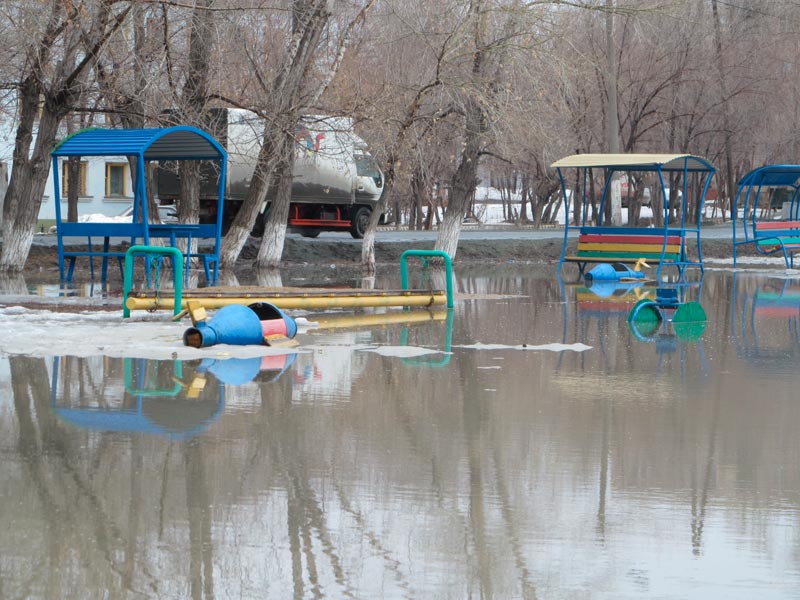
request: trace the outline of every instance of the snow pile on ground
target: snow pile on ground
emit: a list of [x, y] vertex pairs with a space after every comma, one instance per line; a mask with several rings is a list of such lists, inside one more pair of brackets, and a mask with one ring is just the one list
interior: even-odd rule
[[128, 223], [132, 222], [132, 215], [122, 216], [110, 216], [98, 213], [80, 215], [77, 222], [94, 223]]
[[[101, 213], [93, 213], [89, 214], [81, 215], [77, 218], [79, 223], [132, 223], [132, 215], [107, 216]], [[54, 225], [49, 228], [48, 233], [56, 233], [58, 228]]]

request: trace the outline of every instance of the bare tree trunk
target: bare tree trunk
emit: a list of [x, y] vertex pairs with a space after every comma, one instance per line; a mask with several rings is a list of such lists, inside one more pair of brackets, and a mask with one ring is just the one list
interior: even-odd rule
[[414, 225], [413, 229], [420, 229], [423, 217], [422, 214], [422, 206], [424, 202], [424, 196], [425, 182], [421, 164], [418, 163], [414, 171], [411, 182], [412, 196], [412, 204], [410, 208], [409, 221], [409, 229], [411, 229], [412, 221]]
[[68, 158], [68, 203], [67, 220], [70, 222], [77, 222], [78, 218], [78, 204], [80, 187], [81, 183], [80, 178], [80, 166], [81, 162], [79, 156], [73, 156]]
[[[230, 267], [236, 262], [265, 200], [269, 182], [273, 179], [275, 167], [290, 160], [288, 155], [294, 151], [293, 144], [285, 144], [285, 138], [292, 137], [299, 119], [302, 91], [307, 78], [308, 67], [314, 56], [322, 31], [330, 16], [326, 0], [294, 0], [292, 7], [293, 17], [292, 38], [286, 51], [285, 65], [271, 90], [261, 90], [273, 97], [270, 120], [265, 124], [262, 146], [253, 174], [253, 181], [222, 245], [221, 262], [223, 267]], [[261, 246], [259, 254], [265, 262], [279, 261], [286, 230], [287, 205], [283, 222], [277, 219], [283, 210], [270, 207]], [[279, 240], [281, 245], [279, 249], [275, 245]], [[278, 235], [272, 242], [269, 237]]]
[[[50, 153], [54, 147], [59, 124], [72, 108], [82, 92], [83, 79], [94, 64], [106, 41], [122, 25], [130, 10], [130, 6], [111, 18], [110, 5], [100, 5], [92, 17], [94, 26], [87, 47], [79, 46], [88, 39], [76, 34], [73, 23], [79, 16], [72, 4], [52, 3], [45, 31], [41, 39], [34, 40], [28, 50], [31, 59], [26, 62], [28, 71], [21, 77], [17, 95], [19, 120], [15, 140], [12, 174], [5, 200], [2, 228], [4, 242], [0, 254], [0, 270], [21, 271], [28, 257], [50, 167]], [[46, 69], [51, 60], [51, 49], [61, 44], [57, 74], [52, 75]], [[34, 142], [33, 129], [42, 96], [44, 100]], [[47, 76], [53, 76], [55, 83], [48, 89], [43, 82]]]
[[[371, 274], [375, 274], [375, 257], [374, 240], [377, 227], [381, 215], [385, 212], [389, 198], [392, 192], [395, 180], [395, 159], [391, 157], [384, 176], [384, 185], [382, 193], [378, 203], [370, 216], [369, 222], [362, 238], [362, 254], [361, 263], [366, 273]], [[400, 216], [397, 205], [395, 211], [395, 217], [399, 222]]]
[[[619, 153], [619, 125], [618, 106], [616, 52], [613, 35], [613, 13], [614, 5], [613, 0], [606, 0], [606, 50], [607, 68], [606, 79], [608, 100], [607, 139], [609, 152], [613, 154]], [[619, 186], [619, 175], [615, 173], [609, 186], [610, 200], [609, 206], [610, 212], [610, 223], [616, 227], [622, 224], [621, 212], [621, 198]]]
[[452, 190], [442, 224], [439, 229], [435, 248], [445, 252], [453, 259], [456, 254], [458, 241], [465, 214], [477, 183], [477, 174], [481, 145], [488, 126], [485, 109], [482, 103], [488, 101], [484, 94], [492, 95], [491, 85], [481, 81], [486, 75], [486, 32], [488, 24], [488, 15], [481, 0], [476, 0], [469, 8], [474, 14], [474, 47], [470, 83], [474, 87], [466, 92], [464, 111], [464, 137], [460, 161], [452, 182]]
[[[274, 169], [280, 165], [293, 164], [294, 133], [305, 106], [314, 105], [330, 83], [340, 67], [356, 24], [364, 20], [366, 13], [377, 0], [368, 0], [355, 17], [344, 29], [333, 63], [312, 91], [305, 95], [304, 90], [308, 85], [312, 64], [315, 60], [323, 31], [328, 24], [331, 15], [328, 0], [292, 0], [292, 36], [286, 51], [284, 66], [271, 89], [261, 90], [272, 99], [270, 113], [273, 119], [265, 128], [262, 147], [252, 179], [257, 185], [251, 185], [230, 229], [223, 242], [220, 261], [223, 266], [232, 266], [238, 258], [266, 197], [268, 183], [272, 181]], [[290, 194], [285, 195], [286, 207], [274, 206], [279, 200], [277, 195], [270, 209], [259, 251], [259, 261], [266, 265], [278, 264], [285, 240]], [[273, 125], [276, 120], [280, 126]]]
[[[253, 225], [260, 212], [261, 204], [265, 201], [269, 184], [267, 177], [271, 177], [273, 169], [274, 159], [270, 153], [271, 144], [263, 144], [258, 156], [250, 185], [245, 198], [223, 240], [220, 260], [223, 268], [232, 267], [236, 262], [246, 242]], [[264, 236], [269, 235], [270, 227], [270, 220], [267, 220]], [[269, 136], [265, 133], [265, 141]], [[265, 125], [269, 129], [269, 122]]]
[[530, 181], [529, 177], [525, 176], [522, 179], [522, 187], [520, 193], [521, 198], [520, 209], [520, 222], [523, 223], [529, 221], [528, 214], [529, 190]]
[[718, 8], [717, 0], [711, 0], [711, 4], [714, 23], [714, 33], [717, 71], [721, 98], [724, 135], [725, 167], [725, 184], [726, 192], [725, 201], [719, 193], [721, 208], [724, 222], [726, 219], [726, 208], [732, 205], [732, 199], [736, 189], [733, 165], [732, 134], [730, 120], [730, 109], [728, 99], [728, 92], [723, 61], [723, 49], [720, 18]]
[[[190, 28], [190, 40], [187, 77], [182, 93], [182, 103], [181, 112], [183, 122], [208, 129], [211, 118], [208, 112], [210, 55], [213, 42], [213, 11], [209, 10], [215, 0], [198, 0], [192, 13]], [[179, 162], [180, 190], [177, 205], [178, 222], [186, 224], [199, 224], [200, 208], [200, 193], [201, 183], [200, 162], [183, 160]], [[194, 239], [190, 248], [182, 239], [180, 245], [187, 253], [196, 252], [198, 241]], [[154, 196], [148, 193], [148, 198]]]
[[477, 172], [479, 160], [480, 145], [486, 128], [484, 112], [478, 101], [474, 97], [467, 100], [465, 127], [465, 138], [460, 163], [453, 178], [452, 191], [444, 217], [443, 222], [438, 232], [435, 248], [447, 253], [451, 258], [455, 258], [460, 233], [464, 218], [477, 182]]
[[[177, 211], [178, 223], [195, 224], [199, 223], [200, 205], [200, 188], [201, 184], [200, 163], [196, 161], [180, 161], [179, 165], [180, 183]], [[179, 239], [178, 244], [180, 248], [188, 253], [196, 252], [197, 246], [197, 239], [192, 239], [192, 248], [186, 247], [187, 240]], [[159, 216], [157, 206], [155, 216]]]
[[275, 194], [270, 210], [270, 217], [267, 221], [264, 233], [255, 264], [259, 268], [274, 268], [279, 266], [284, 246], [291, 199], [291, 190], [293, 179], [294, 156], [293, 147], [294, 138], [290, 137], [283, 143], [289, 147], [279, 151], [279, 155], [284, 157], [275, 170]]
[[20, 93], [21, 112], [30, 111], [29, 115], [22, 117], [17, 133], [17, 143], [15, 147], [11, 179], [8, 188], [4, 205], [4, 216], [2, 225], [3, 243], [0, 253], [0, 270], [21, 271], [27, 259], [33, 239], [40, 206], [42, 201], [50, 165], [50, 152], [55, 144], [55, 136], [62, 116], [43, 109], [37, 130], [36, 140], [32, 154], [29, 159], [27, 155], [31, 143], [33, 118], [38, 102], [38, 90], [34, 87], [29, 90], [32, 95]]

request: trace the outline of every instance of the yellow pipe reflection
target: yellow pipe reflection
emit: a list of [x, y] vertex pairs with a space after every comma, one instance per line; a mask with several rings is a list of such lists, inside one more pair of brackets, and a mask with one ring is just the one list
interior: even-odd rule
[[354, 314], [314, 316], [307, 317], [309, 321], [317, 323], [317, 329], [333, 329], [367, 327], [395, 324], [407, 324], [432, 321], [441, 321], [446, 319], [448, 313], [444, 310], [432, 311], [398, 311], [389, 313], [352, 315]]

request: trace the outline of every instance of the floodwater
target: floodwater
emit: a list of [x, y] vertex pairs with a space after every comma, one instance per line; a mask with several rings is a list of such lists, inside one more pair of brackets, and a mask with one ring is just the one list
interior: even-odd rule
[[709, 318], [706, 326], [631, 331], [625, 315], [644, 290], [592, 290], [558, 284], [551, 268], [510, 265], [493, 269], [457, 270], [457, 291], [469, 294], [449, 316], [438, 312], [426, 321], [317, 330], [301, 335], [300, 353], [254, 358], [160, 361], [131, 358], [17, 355], [0, 357], [0, 597], [7, 598], [614, 598], [800, 598], [800, 279], [785, 279], [785, 271], [708, 271], [701, 285], [681, 290], [685, 300], [700, 300]]

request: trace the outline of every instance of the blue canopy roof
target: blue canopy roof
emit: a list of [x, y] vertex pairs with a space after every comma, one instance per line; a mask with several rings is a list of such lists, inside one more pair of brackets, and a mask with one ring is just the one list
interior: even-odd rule
[[785, 187], [793, 187], [797, 188], [800, 183], [800, 165], [787, 165], [766, 165], [753, 170], [744, 176], [739, 182], [739, 186], [746, 186]]
[[143, 156], [145, 160], [217, 160], [227, 158], [226, 152], [216, 140], [202, 130], [188, 126], [176, 126], [168, 128], [130, 129], [91, 129], [80, 131], [62, 141], [52, 152], [52, 156]]

